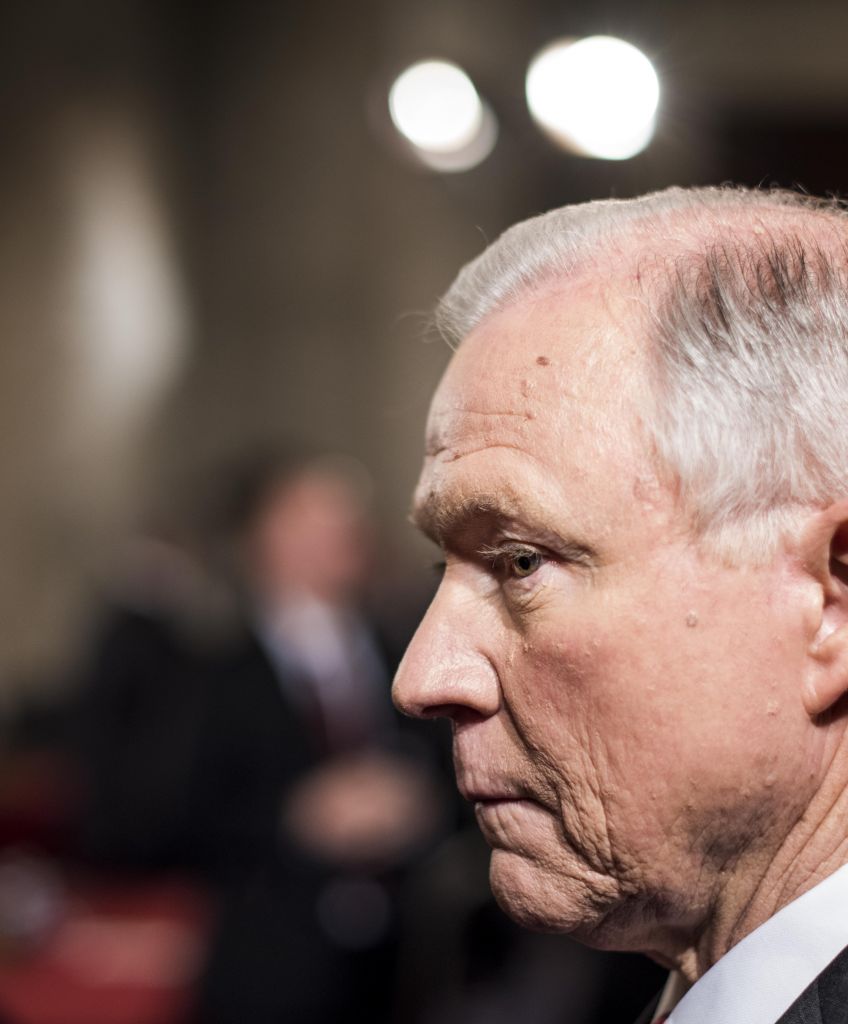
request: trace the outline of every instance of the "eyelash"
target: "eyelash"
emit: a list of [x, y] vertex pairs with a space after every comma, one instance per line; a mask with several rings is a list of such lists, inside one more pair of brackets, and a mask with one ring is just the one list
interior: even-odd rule
[[[545, 556], [535, 548], [526, 545], [516, 544], [504, 544], [500, 547], [485, 547], [480, 549], [479, 554], [489, 562], [495, 572], [509, 580], [526, 580], [533, 576], [545, 562]], [[515, 571], [519, 559], [530, 559], [533, 564], [522, 566], [526, 571]]]

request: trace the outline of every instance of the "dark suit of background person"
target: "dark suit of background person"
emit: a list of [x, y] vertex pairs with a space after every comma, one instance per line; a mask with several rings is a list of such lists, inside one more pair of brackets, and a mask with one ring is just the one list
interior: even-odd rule
[[[255, 637], [249, 635], [210, 675], [192, 796], [194, 827], [206, 848], [198, 852], [224, 895], [222, 917], [203, 986], [200, 1021], [240, 1021], [249, 1008], [251, 1020], [336, 1020], [342, 1014], [354, 1020], [387, 1019], [392, 995], [395, 943], [392, 871], [368, 864], [343, 866], [300, 844], [285, 828], [283, 819], [286, 797], [317, 776], [328, 762], [321, 729], [286, 695], [278, 672]], [[333, 892], [339, 894], [343, 906], [332, 906]]]

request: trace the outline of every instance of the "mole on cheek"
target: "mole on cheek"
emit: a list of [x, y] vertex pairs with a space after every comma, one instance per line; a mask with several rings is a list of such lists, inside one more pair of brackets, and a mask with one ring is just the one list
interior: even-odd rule
[[542, 366], [549, 366], [550, 362], [549, 358], [543, 355], [541, 355], [536, 358], [537, 365]]

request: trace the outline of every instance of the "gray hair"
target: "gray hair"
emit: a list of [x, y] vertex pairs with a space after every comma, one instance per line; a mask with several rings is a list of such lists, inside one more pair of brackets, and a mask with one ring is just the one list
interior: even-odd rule
[[612, 200], [559, 209], [514, 226], [462, 271], [437, 310], [437, 324], [448, 340], [457, 343], [484, 319], [549, 280], [593, 271], [615, 283], [611, 266], [633, 267], [645, 318], [654, 408], [645, 412], [648, 439], [660, 467], [691, 514], [695, 532], [731, 560], [767, 557], [782, 531], [802, 508], [821, 507], [848, 495], [848, 417], [841, 408], [848, 400], [848, 214], [840, 203], [777, 190], [753, 191], [736, 188], [672, 189], [633, 200]]

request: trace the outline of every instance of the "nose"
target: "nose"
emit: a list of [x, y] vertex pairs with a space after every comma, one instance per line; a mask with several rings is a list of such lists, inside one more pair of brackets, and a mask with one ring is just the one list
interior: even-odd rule
[[491, 657], [480, 649], [480, 640], [491, 624], [468, 589], [445, 579], [413, 638], [397, 671], [393, 685], [393, 699], [399, 710], [408, 715], [421, 718], [446, 717], [456, 720], [470, 716], [484, 718], [495, 714], [501, 706], [500, 683]]

